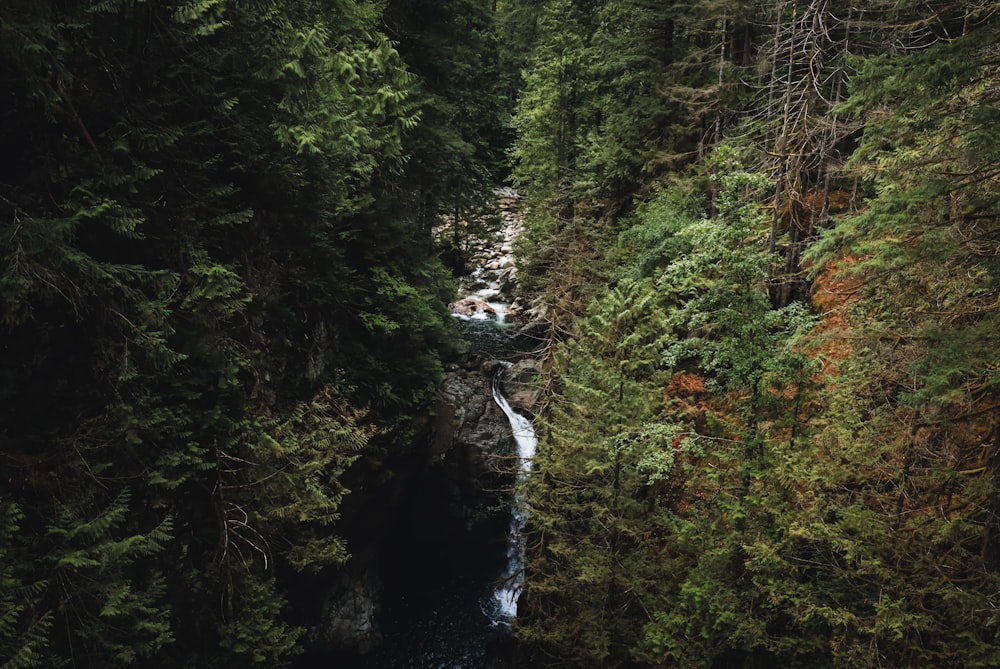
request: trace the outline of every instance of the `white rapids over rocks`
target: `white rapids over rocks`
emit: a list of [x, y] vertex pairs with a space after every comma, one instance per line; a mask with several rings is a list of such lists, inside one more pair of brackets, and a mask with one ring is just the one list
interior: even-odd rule
[[[507, 553], [508, 562], [504, 577], [494, 594], [494, 600], [498, 607], [501, 621], [512, 621], [517, 615], [517, 603], [523, 578], [525, 540], [523, 532], [527, 518], [527, 509], [519, 494], [515, 493], [512, 506]], [[530, 470], [537, 446], [537, 438], [531, 421], [511, 407], [502, 393], [500, 380], [505, 367], [501, 367], [494, 378], [493, 387], [493, 398], [508, 418], [518, 448], [518, 484]]]

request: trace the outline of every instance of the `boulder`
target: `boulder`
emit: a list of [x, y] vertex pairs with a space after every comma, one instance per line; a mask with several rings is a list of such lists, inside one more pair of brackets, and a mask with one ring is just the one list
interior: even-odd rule
[[368, 570], [359, 576], [345, 572], [341, 573], [338, 581], [324, 599], [320, 623], [310, 630], [308, 638], [311, 647], [329, 650], [347, 650], [361, 654], [368, 654], [382, 642], [382, 634], [375, 620], [380, 608], [382, 585], [377, 576]]
[[461, 316], [469, 318], [478, 316], [490, 315], [495, 316], [496, 312], [495, 308], [487, 302], [475, 296], [468, 296], [455, 302], [450, 305], [452, 313]]
[[542, 373], [541, 362], [534, 358], [525, 358], [513, 364], [501, 376], [502, 389], [511, 407], [532, 415], [537, 414], [542, 396], [542, 388], [540, 380]]
[[463, 450], [469, 447], [485, 459], [504, 454], [511, 446], [512, 438], [506, 417], [494, 401], [492, 395], [492, 380], [499, 363], [495, 361], [487, 361], [477, 365], [469, 365], [455, 368], [447, 372], [439, 387], [434, 430], [431, 452], [431, 460], [443, 460], [455, 449]]
[[459, 521], [467, 532], [480, 534], [496, 524], [497, 509], [508, 502], [506, 495], [513, 485], [513, 476], [509, 466], [509, 457], [517, 448], [506, 416], [494, 400], [492, 394], [492, 380], [500, 363], [491, 360], [447, 372], [439, 388], [434, 432], [426, 471], [437, 471], [443, 486], [442, 493], [448, 498], [449, 518], [440, 518], [438, 522]]
[[[513, 294], [515, 290], [517, 281], [516, 276], [516, 267], [512, 266], [497, 272], [497, 284], [502, 298]], [[510, 313], [510, 309], [508, 309], [508, 314]]]

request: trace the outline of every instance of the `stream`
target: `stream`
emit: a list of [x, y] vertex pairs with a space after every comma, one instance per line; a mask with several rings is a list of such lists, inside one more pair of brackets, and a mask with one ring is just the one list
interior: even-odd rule
[[[516, 487], [512, 505], [507, 546], [507, 566], [504, 579], [494, 593], [494, 599], [497, 604], [499, 614], [502, 620], [513, 621], [517, 613], [517, 604], [523, 573], [525, 544], [523, 532], [527, 519], [527, 509]], [[517, 445], [518, 483], [526, 476], [531, 467], [537, 445], [537, 438], [531, 421], [513, 409], [501, 392], [502, 365], [494, 377], [492, 387], [494, 399], [507, 416]]]
[[[507, 668], [512, 646], [511, 627], [517, 613], [517, 601], [522, 581], [526, 511], [516, 485], [530, 469], [537, 442], [531, 421], [511, 407], [503, 392], [503, 374], [512, 364], [503, 360], [512, 353], [514, 327], [507, 321], [508, 307], [501, 290], [499, 261], [491, 269], [485, 262], [462, 281], [464, 287], [453, 306], [453, 316], [465, 322], [465, 333], [470, 349], [465, 374], [478, 379], [475, 401], [488, 414], [492, 403], [491, 435], [470, 447], [468, 440], [448, 448], [437, 465], [423, 467], [411, 480], [386, 526], [376, 569], [381, 588], [380, 607], [375, 619], [382, 640], [368, 654], [315, 655], [301, 667], [311, 669], [496, 669]], [[466, 476], [485, 467], [497, 469], [484, 490], [470, 490]], [[484, 452], [476, 449], [491, 448], [484, 444], [497, 444], [499, 451]]]

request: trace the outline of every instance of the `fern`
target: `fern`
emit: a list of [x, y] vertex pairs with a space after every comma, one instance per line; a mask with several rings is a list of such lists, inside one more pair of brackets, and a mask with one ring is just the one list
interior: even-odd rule
[[225, 5], [224, 0], [185, 0], [175, 11], [173, 15], [174, 20], [180, 23], [190, 23], [202, 20], [209, 15], [216, 16], [222, 11]]
[[12, 643], [5, 638], [0, 648], [4, 648], [7, 659], [0, 665], [0, 669], [47, 669], [52, 666], [48, 651], [49, 643], [54, 617], [53, 612], [46, 612], [38, 618], [30, 622], [26, 630]]

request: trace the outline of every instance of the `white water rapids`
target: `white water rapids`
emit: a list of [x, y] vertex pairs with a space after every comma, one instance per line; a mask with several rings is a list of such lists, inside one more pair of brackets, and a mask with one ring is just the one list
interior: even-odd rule
[[[507, 566], [501, 584], [494, 593], [494, 598], [501, 620], [507, 622], [513, 620], [517, 613], [517, 603], [523, 578], [525, 542], [523, 531], [527, 520], [527, 511], [519, 494], [515, 492], [512, 504], [507, 554]], [[507, 416], [517, 445], [518, 467], [518, 484], [530, 469], [537, 445], [537, 438], [530, 420], [513, 409], [502, 394], [500, 381], [504, 367], [500, 368], [494, 378], [492, 388], [494, 400]], [[503, 362], [504, 366], [509, 367], [511, 363]]]

